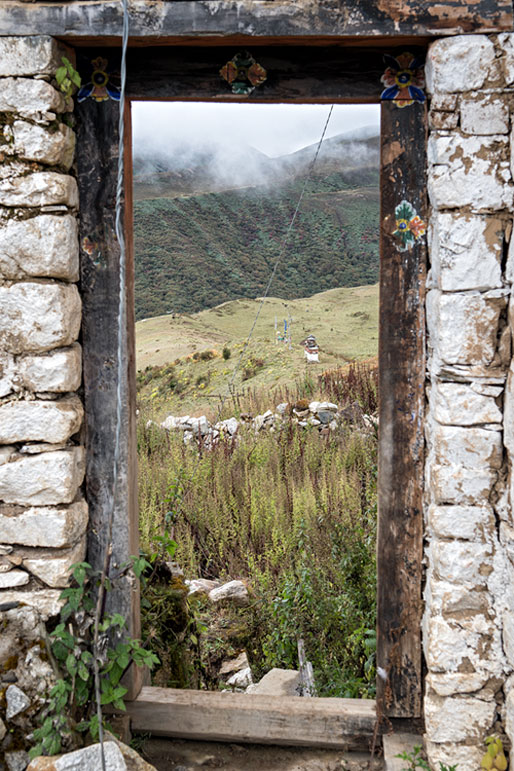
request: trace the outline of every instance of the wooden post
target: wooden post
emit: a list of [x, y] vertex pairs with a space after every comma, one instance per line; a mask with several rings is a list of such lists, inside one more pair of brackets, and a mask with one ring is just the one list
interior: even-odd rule
[[[115, 233], [115, 201], [117, 169], [119, 103], [109, 100], [102, 102], [88, 99], [76, 106], [77, 126], [77, 159], [80, 200], [81, 291], [83, 304], [82, 342], [83, 350], [86, 449], [87, 453], [86, 480], [86, 494], [89, 506], [88, 559], [94, 569], [101, 571], [107, 542], [107, 526], [113, 478], [113, 466], [116, 425], [117, 373], [117, 325], [119, 282], [119, 246]], [[130, 249], [127, 254], [127, 326], [123, 336], [124, 369], [122, 381], [123, 415], [121, 458], [114, 512], [111, 567], [113, 573], [134, 554], [138, 554], [137, 463], [135, 435], [135, 399], [133, 261]], [[123, 578], [114, 585], [107, 598], [107, 611], [120, 613], [126, 618], [128, 633], [131, 637], [140, 637], [139, 587], [132, 579]], [[134, 698], [140, 690], [142, 673], [133, 666], [126, 684], [129, 689], [128, 698]], [[130, 200], [127, 200], [125, 223], [131, 216]]]
[[399, 238], [392, 233], [397, 229], [395, 208], [404, 200], [409, 202], [422, 220], [426, 222], [425, 150], [426, 138], [426, 109], [424, 104], [415, 103], [401, 108], [389, 101], [382, 104], [381, 143], [381, 249], [379, 354], [380, 406], [377, 565], [377, 712], [388, 717], [416, 717], [420, 715], [422, 692], [421, 649], [421, 599], [423, 522], [422, 511], [424, 440], [423, 428], [425, 363], [424, 296], [426, 250], [424, 237], [415, 240], [410, 250], [401, 251]]

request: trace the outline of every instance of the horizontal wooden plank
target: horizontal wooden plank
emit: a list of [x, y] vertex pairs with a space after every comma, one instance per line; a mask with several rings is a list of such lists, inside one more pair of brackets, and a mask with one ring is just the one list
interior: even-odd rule
[[203, 740], [350, 749], [367, 748], [373, 735], [376, 718], [376, 706], [373, 700], [326, 698], [272, 697], [266, 695], [183, 690], [152, 687], [143, 687], [137, 698], [127, 704], [132, 731], [149, 732], [154, 735]]
[[[375, 36], [432, 35], [511, 30], [513, 19], [510, 0], [411, 0], [331, 0], [315, 3], [296, 0], [276, 0], [272, 2], [261, 0], [235, 0], [214, 4], [208, 0], [191, 0], [156, 2], [152, 0], [130, 0], [131, 36], [142, 39], [184, 35], [213, 36], [245, 35], [249, 37], [304, 36], [308, 38], [319, 36]], [[117, 0], [67, 0], [63, 2], [25, 2], [21, 0], [3, 0], [0, 4], [0, 34], [7, 35], [45, 34], [63, 36], [69, 39], [84, 37], [118, 37], [122, 34], [121, 3]]]
[[[325, 102], [339, 101], [378, 102], [383, 88], [380, 79], [384, 71], [383, 50], [369, 49], [315, 48], [306, 53], [305, 47], [262, 47], [250, 50], [256, 60], [267, 72], [266, 80], [248, 97], [252, 102]], [[222, 66], [233, 57], [236, 50], [232, 47], [193, 47], [174, 49], [152, 48], [145, 51], [144, 68], [141, 64], [141, 53], [137, 50], [129, 51], [127, 96], [132, 99], [217, 99], [240, 100], [241, 96], [234, 95], [219, 73]], [[423, 49], [415, 48], [416, 52], [423, 56]]]

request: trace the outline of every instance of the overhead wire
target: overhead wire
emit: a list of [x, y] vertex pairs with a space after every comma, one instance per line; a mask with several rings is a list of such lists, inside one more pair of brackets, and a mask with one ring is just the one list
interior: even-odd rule
[[[129, 17], [128, 0], [121, 0], [123, 17], [120, 74], [121, 78], [118, 131], [119, 141], [115, 212], [115, 230], [119, 248], [119, 287], [117, 329], [117, 370], [116, 415], [112, 486], [108, 501], [107, 534], [103, 566], [95, 611], [94, 634], [94, 653], [93, 660], [96, 708], [101, 756], [102, 771], [106, 771], [101, 701], [101, 690], [99, 670], [100, 653], [99, 646], [99, 628], [105, 600], [106, 582], [108, 577], [112, 550], [112, 534], [121, 456], [121, 436], [123, 421], [123, 406], [124, 368], [126, 364], [126, 341], [125, 337], [126, 323], [126, 245], [123, 222], [125, 110], [127, 69], [126, 60], [129, 35]], [[277, 271], [285, 252], [290, 235], [295, 223], [328, 127], [334, 106], [331, 105], [313, 158], [311, 162], [292, 216], [280, 245], [279, 252], [269, 277], [255, 316], [228, 384], [226, 392], [218, 407], [218, 419], [221, 417], [224, 405], [231, 394], [236, 377], [254, 332]], [[184, 490], [178, 486], [172, 504], [179, 494], [184, 501]], [[199, 453], [196, 467], [191, 477], [191, 482], [200, 461]], [[176, 513], [180, 512], [180, 505]]]
[[108, 499], [107, 534], [102, 572], [100, 577], [94, 621], [93, 662], [96, 707], [102, 771], [107, 771], [105, 758], [99, 663], [101, 658], [99, 629], [105, 603], [106, 581], [108, 577], [112, 547], [112, 535], [121, 456], [121, 438], [123, 411], [123, 374], [126, 361], [126, 340], [125, 336], [126, 324], [126, 245], [123, 224], [124, 160], [124, 149], [125, 127], [124, 123], [127, 70], [126, 59], [129, 35], [129, 19], [128, 0], [121, 0], [122, 8], [122, 36], [120, 74], [121, 82], [120, 89], [118, 131], [118, 160], [115, 211], [115, 231], [119, 247], [119, 287], [117, 329], [117, 370], [116, 415], [112, 486]]

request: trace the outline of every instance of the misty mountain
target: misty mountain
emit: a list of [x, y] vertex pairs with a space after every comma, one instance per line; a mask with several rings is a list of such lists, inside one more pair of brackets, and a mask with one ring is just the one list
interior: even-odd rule
[[379, 183], [379, 136], [342, 135], [324, 141], [309, 180], [285, 249], [284, 238], [307, 178], [318, 145], [313, 145], [274, 159], [247, 146], [205, 146], [175, 148], [170, 155], [147, 152], [134, 155], [134, 232], [136, 263], [136, 319], [177, 312], [188, 313], [212, 307], [231, 299], [261, 296], [277, 258], [281, 257], [270, 294], [288, 299], [307, 296], [336, 287], [374, 284], [378, 278]]
[[[318, 144], [313, 144], [290, 154], [272, 158], [250, 146], [238, 142], [237, 137], [229, 144], [214, 143], [194, 146], [182, 144], [175, 145], [166, 153], [148, 148], [136, 148], [133, 164], [134, 200], [166, 196], [170, 197], [186, 193], [211, 192], [253, 186], [282, 184], [306, 173], [315, 156]], [[368, 127], [324, 140], [316, 161], [316, 174], [329, 173], [335, 165], [346, 170], [365, 167], [379, 168], [379, 138], [376, 127]]]

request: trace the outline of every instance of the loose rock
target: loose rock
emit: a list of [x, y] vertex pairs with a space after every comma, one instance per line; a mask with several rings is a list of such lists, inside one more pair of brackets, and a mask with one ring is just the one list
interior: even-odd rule
[[7, 704], [6, 715], [7, 720], [11, 719], [27, 709], [30, 705], [30, 700], [26, 694], [16, 685], [10, 685], [6, 691], [6, 700]]
[[248, 591], [244, 583], [238, 580], [233, 580], [209, 592], [209, 600], [214, 603], [221, 603], [226, 602], [239, 607], [247, 605], [249, 601]]

